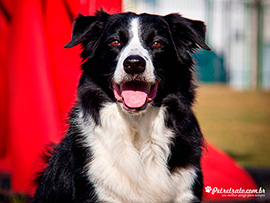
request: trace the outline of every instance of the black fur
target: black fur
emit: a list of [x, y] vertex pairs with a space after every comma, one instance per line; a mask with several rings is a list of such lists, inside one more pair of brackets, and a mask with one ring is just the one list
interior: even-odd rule
[[[38, 185], [34, 199], [34, 203], [49, 202], [97, 202], [98, 200], [93, 183], [86, 176], [85, 167], [87, 163], [91, 162], [91, 150], [82, 145], [83, 136], [77, 122], [79, 110], [83, 110], [84, 119], [91, 117], [94, 121], [94, 125], [100, 125], [100, 111], [105, 103], [112, 102], [117, 102], [113, 93], [111, 81], [117, 63], [116, 59], [121, 50], [128, 42], [128, 32], [127, 28], [129, 19], [137, 15], [133, 13], [122, 13], [110, 15], [102, 11], [93, 16], [86, 16], [79, 15], [74, 24], [72, 38], [65, 48], [69, 48], [81, 43], [82, 49], [81, 56], [83, 60], [82, 68], [83, 72], [78, 86], [77, 103], [71, 113], [69, 120], [69, 130], [59, 145], [52, 151], [45, 169], [38, 178]], [[202, 152], [203, 140], [200, 128], [192, 109], [195, 93], [195, 87], [192, 74], [193, 60], [190, 54], [199, 47], [209, 50], [211, 49], [205, 44], [205, 25], [199, 21], [194, 21], [184, 18], [177, 14], [171, 14], [163, 17], [155, 15], [141, 14], [140, 19], [144, 29], [142, 36], [145, 47], [153, 58], [156, 77], [161, 80], [157, 95], [153, 101], [154, 106], [163, 106], [167, 107], [165, 125], [175, 133], [175, 138], [171, 147], [171, 155], [168, 161], [168, 167], [173, 174], [177, 167], [184, 167], [192, 165], [200, 169], [200, 161]], [[202, 174], [199, 170], [193, 187], [195, 195], [200, 199], [202, 195]], [[157, 38], [163, 43], [163, 47], [159, 49], [152, 49], [149, 45]], [[109, 42], [116, 37], [121, 41], [121, 47], [116, 48], [108, 46]]]

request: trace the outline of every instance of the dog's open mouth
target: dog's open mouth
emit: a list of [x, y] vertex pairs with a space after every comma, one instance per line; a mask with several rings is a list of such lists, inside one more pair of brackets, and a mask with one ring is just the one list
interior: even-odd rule
[[122, 84], [118, 84], [114, 82], [113, 83], [114, 92], [115, 98], [119, 101], [123, 103], [123, 108], [129, 111], [133, 112], [137, 112], [146, 109], [148, 102], [152, 101], [155, 97], [156, 96], [159, 83], [159, 81], [153, 84], [145, 83], [147, 82], [135, 81], [130, 81]]

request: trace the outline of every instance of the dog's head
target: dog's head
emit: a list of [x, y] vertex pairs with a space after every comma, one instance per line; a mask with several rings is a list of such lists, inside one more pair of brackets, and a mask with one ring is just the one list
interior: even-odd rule
[[191, 84], [193, 60], [190, 55], [199, 46], [209, 51], [210, 49], [205, 42], [205, 26], [203, 22], [184, 18], [177, 14], [172, 14], [165, 16], [152, 15], [148, 14], [121, 13], [111, 15], [100, 10], [95, 16], [85, 16], [79, 15], [73, 26], [72, 40], [64, 47], [69, 48], [78, 44], [82, 44], [82, 51], [81, 56], [84, 62], [81, 67], [84, 71], [81, 82], [82, 83], [90, 79], [92, 85], [103, 91], [108, 99], [119, 102], [123, 109], [131, 113], [144, 111], [150, 102], [157, 105], [162, 104], [162, 99], [171, 94], [181, 91], [184, 96], [189, 90]]

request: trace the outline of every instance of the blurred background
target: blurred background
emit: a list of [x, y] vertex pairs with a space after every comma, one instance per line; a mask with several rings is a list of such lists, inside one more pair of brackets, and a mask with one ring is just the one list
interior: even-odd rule
[[[207, 26], [207, 42], [213, 51], [200, 50], [194, 56], [197, 64], [195, 68], [198, 84], [197, 101], [194, 108], [206, 140], [224, 152], [232, 158], [251, 175], [260, 187], [270, 190], [270, 0], [121, 0], [25, 0], [0, 0], [0, 202], [24, 202], [31, 201], [29, 195], [33, 194], [33, 188], [28, 185], [33, 178], [33, 172], [40, 168], [40, 164], [37, 158], [46, 144], [59, 141], [67, 127], [65, 123], [69, 110], [74, 103], [77, 83], [80, 73], [79, 67], [80, 63], [78, 47], [68, 51], [62, 48], [70, 39], [73, 19], [80, 13], [87, 15], [92, 14], [102, 6], [107, 12], [131, 11], [139, 13], [146, 12], [164, 15], [175, 11], [185, 17], [204, 21]], [[259, 202], [270, 202], [269, 194]]]
[[185, 17], [202, 20], [207, 24], [207, 41], [213, 51], [211, 52], [201, 52], [198, 56], [198, 64], [197, 75], [199, 80], [203, 82], [218, 82], [227, 83], [231, 88], [239, 90], [252, 90], [257, 89], [266, 90], [270, 90], [270, 21], [270, 0], [191, 0], [187, 1], [171, 0], [124, 0], [124, 9], [139, 12], [147, 12], [161, 14], [167, 14], [172, 12], [176, 12], [181, 14]]
[[179, 13], [188, 18], [203, 20], [207, 26], [207, 43], [211, 47], [212, 52], [201, 50], [194, 56], [197, 62], [196, 71], [196, 76], [200, 84], [198, 90], [198, 98], [195, 107], [203, 130], [206, 138], [217, 146], [224, 150], [232, 156], [241, 164], [245, 166], [270, 166], [270, 49], [270, 0], [191, 0], [187, 1], [181, 0], [125, 0], [123, 5], [125, 10], [130, 10], [138, 12], [147, 12], [161, 14], [167, 14], [173, 12]]

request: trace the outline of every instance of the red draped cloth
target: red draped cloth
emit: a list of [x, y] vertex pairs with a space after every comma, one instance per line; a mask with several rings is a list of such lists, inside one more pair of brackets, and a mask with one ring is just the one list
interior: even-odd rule
[[87, 0], [83, 1], [75, 0], [1, 0], [0, 3], [1, 8], [0, 13], [1, 24], [0, 71], [0, 93], [1, 98], [0, 108], [1, 112], [0, 117], [1, 121], [0, 130], [0, 170], [11, 174], [11, 186], [13, 191], [18, 192], [22, 192], [33, 193], [33, 187], [31, 187], [35, 172], [39, 169], [41, 164], [39, 157], [45, 146], [53, 142], [58, 142], [63, 136], [66, 129], [66, 123], [67, 115], [74, 103], [77, 85], [80, 74], [80, 68], [79, 47], [67, 50], [62, 47], [71, 39], [72, 22], [79, 12], [85, 15], [95, 14], [93, 13], [102, 6], [104, 10], [116, 12], [121, 11], [121, 0], [112, 0], [108, 1], [102, 0]]
[[[11, 173], [11, 187], [14, 192], [23, 192], [32, 195], [34, 190], [31, 183], [34, 177], [35, 171], [39, 170], [41, 165], [39, 157], [45, 146], [52, 142], [57, 143], [62, 138], [67, 127], [65, 122], [67, 115], [74, 103], [75, 99], [77, 83], [80, 76], [80, 69], [79, 46], [67, 50], [62, 47], [71, 39], [72, 22], [79, 13], [86, 15], [94, 14], [95, 10], [101, 8], [110, 13], [120, 12], [122, 7], [121, 0], [42, 0], [0, 0], [0, 118], [0, 172]], [[209, 145], [202, 162], [206, 185], [213, 187], [232, 187], [253, 188], [257, 186], [246, 172], [242, 169], [231, 159], [223, 153]], [[213, 195], [209, 193], [204, 193], [205, 200], [214, 200], [222, 197], [218, 195]]]

